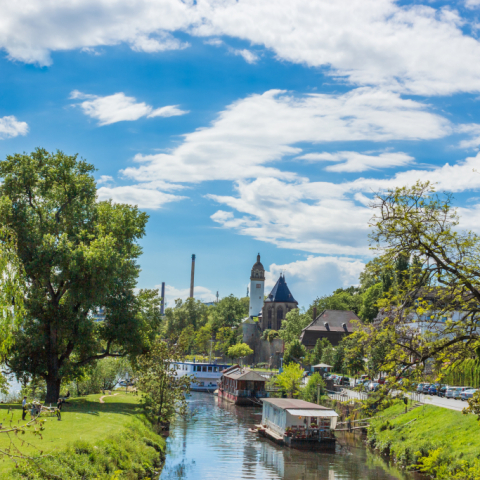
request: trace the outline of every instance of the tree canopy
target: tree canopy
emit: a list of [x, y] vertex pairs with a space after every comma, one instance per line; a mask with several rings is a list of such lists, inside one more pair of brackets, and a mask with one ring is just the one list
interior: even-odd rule
[[[132, 206], [97, 200], [93, 166], [85, 161], [58, 151], [53, 154], [38, 148], [31, 155], [15, 154], [0, 162], [0, 224], [4, 227], [0, 240], [4, 249], [13, 241], [13, 250], [25, 280], [24, 312], [20, 326], [13, 331], [12, 344], [2, 358], [12, 371], [18, 373], [26, 372], [43, 377], [47, 383], [47, 401], [54, 402], [58, 397], [61, 381], [64, 376], [74, 376], [83, 366], [100, 358], [140, 353], [146, 349], [160, 320], [156, 304], [151, 303], [157, 296], [156, 292], [143, 291], [139, 296], [135, 295], [136, 280], [140, 270], [136, 262], [142, 251], [137, 241], [144, 235], [148, 216]], [[96, 322], [90, 314], [98, 308], [105, 308], [105, 321]]]

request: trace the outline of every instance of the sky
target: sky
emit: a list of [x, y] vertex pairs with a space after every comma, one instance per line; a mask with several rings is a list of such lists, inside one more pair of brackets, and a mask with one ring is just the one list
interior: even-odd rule
[[138, 205], [150, 215], [141, 258], [139, 288], [158, 288], [163, 280], [167, 285], [167, 306], [174, 306], [174, 299], [188, 297], [191, 255], [196, 254], [196, 298], [206, 302], [229, 295], [245, 296], [251, 270], [259, 252], [266, 271], [266, 294], [283, 271], [291, 291], [301, 306], [307, 306], [317, 297], [358, 282], [358, 275], [373, 255], [368, 239], [373, 193], [426, 180], [433, 182], [438, 191], [452, 193], [461, 215], [461, 227], [480, 231], [480, 121], [480, 0], [439, 1], [343, 0], [113, 0], [25, 0], [21, 2], [4, 2], [0, 9], [0, 158], [41, 147], [78, 155], [95, 165], [99, 199]]

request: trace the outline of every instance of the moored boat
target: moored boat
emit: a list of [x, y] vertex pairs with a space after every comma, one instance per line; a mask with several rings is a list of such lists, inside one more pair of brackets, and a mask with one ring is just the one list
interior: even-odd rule
[[210, 363], [203, 363], [184, 361], [186, 362], [174, 362], [177, 376], [182, 376], [189, 375], [193, 377], [193, 380], [191, 386], [191, 391], [202, 392], [213, 392], [218, 388], [218, 384], [222, 375], [222, 371], [230, 367], [229, 365]]

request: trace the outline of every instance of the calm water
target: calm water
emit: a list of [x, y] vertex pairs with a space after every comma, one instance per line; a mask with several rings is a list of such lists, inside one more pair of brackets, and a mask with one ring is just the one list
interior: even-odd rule
[[178, 419], [172, 427], [171, 434], [168, 440], [168, 456], [159, 480], [227, 480], [246, 479], [357, 480], [389, 480], [394, 479], [411, 480], [418, 477], [407, 474], [389, 465], [380, 457], [371, 453], [362, 446], [359, 436], [337, 437], [344, 446], [338, 446], [335, 454], [305, 452], [280, 447], [254, 433], [249, 433], [247, 429], [260, 422], [262, 409], [247, 407], [237, 407], [210, 394], [194, 393], [190, 400], [190, 408], [197, 411], [194, 419], [186, 421]]

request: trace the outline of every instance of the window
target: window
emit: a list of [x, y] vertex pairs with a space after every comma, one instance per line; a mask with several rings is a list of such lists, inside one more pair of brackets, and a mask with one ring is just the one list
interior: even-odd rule
[[212, 372], [213, 371], [211, 366], [208, 367], [208, 372]]
[[272, 317], [272, 309], [269, 309], [268, 312], [268, 319], [270, 320]]
[[207, 371], [207, 367], [205, 366], [203, 366], [202, 369], [203, 372], [206, 372]]
[[267, 328], [270, 329], [272, 328], [272, 323], [270, 319], [268, 322]]
[[283, 311], [280, 307], [277, 311], [277, 320], [282, 320], [283, 318]]

